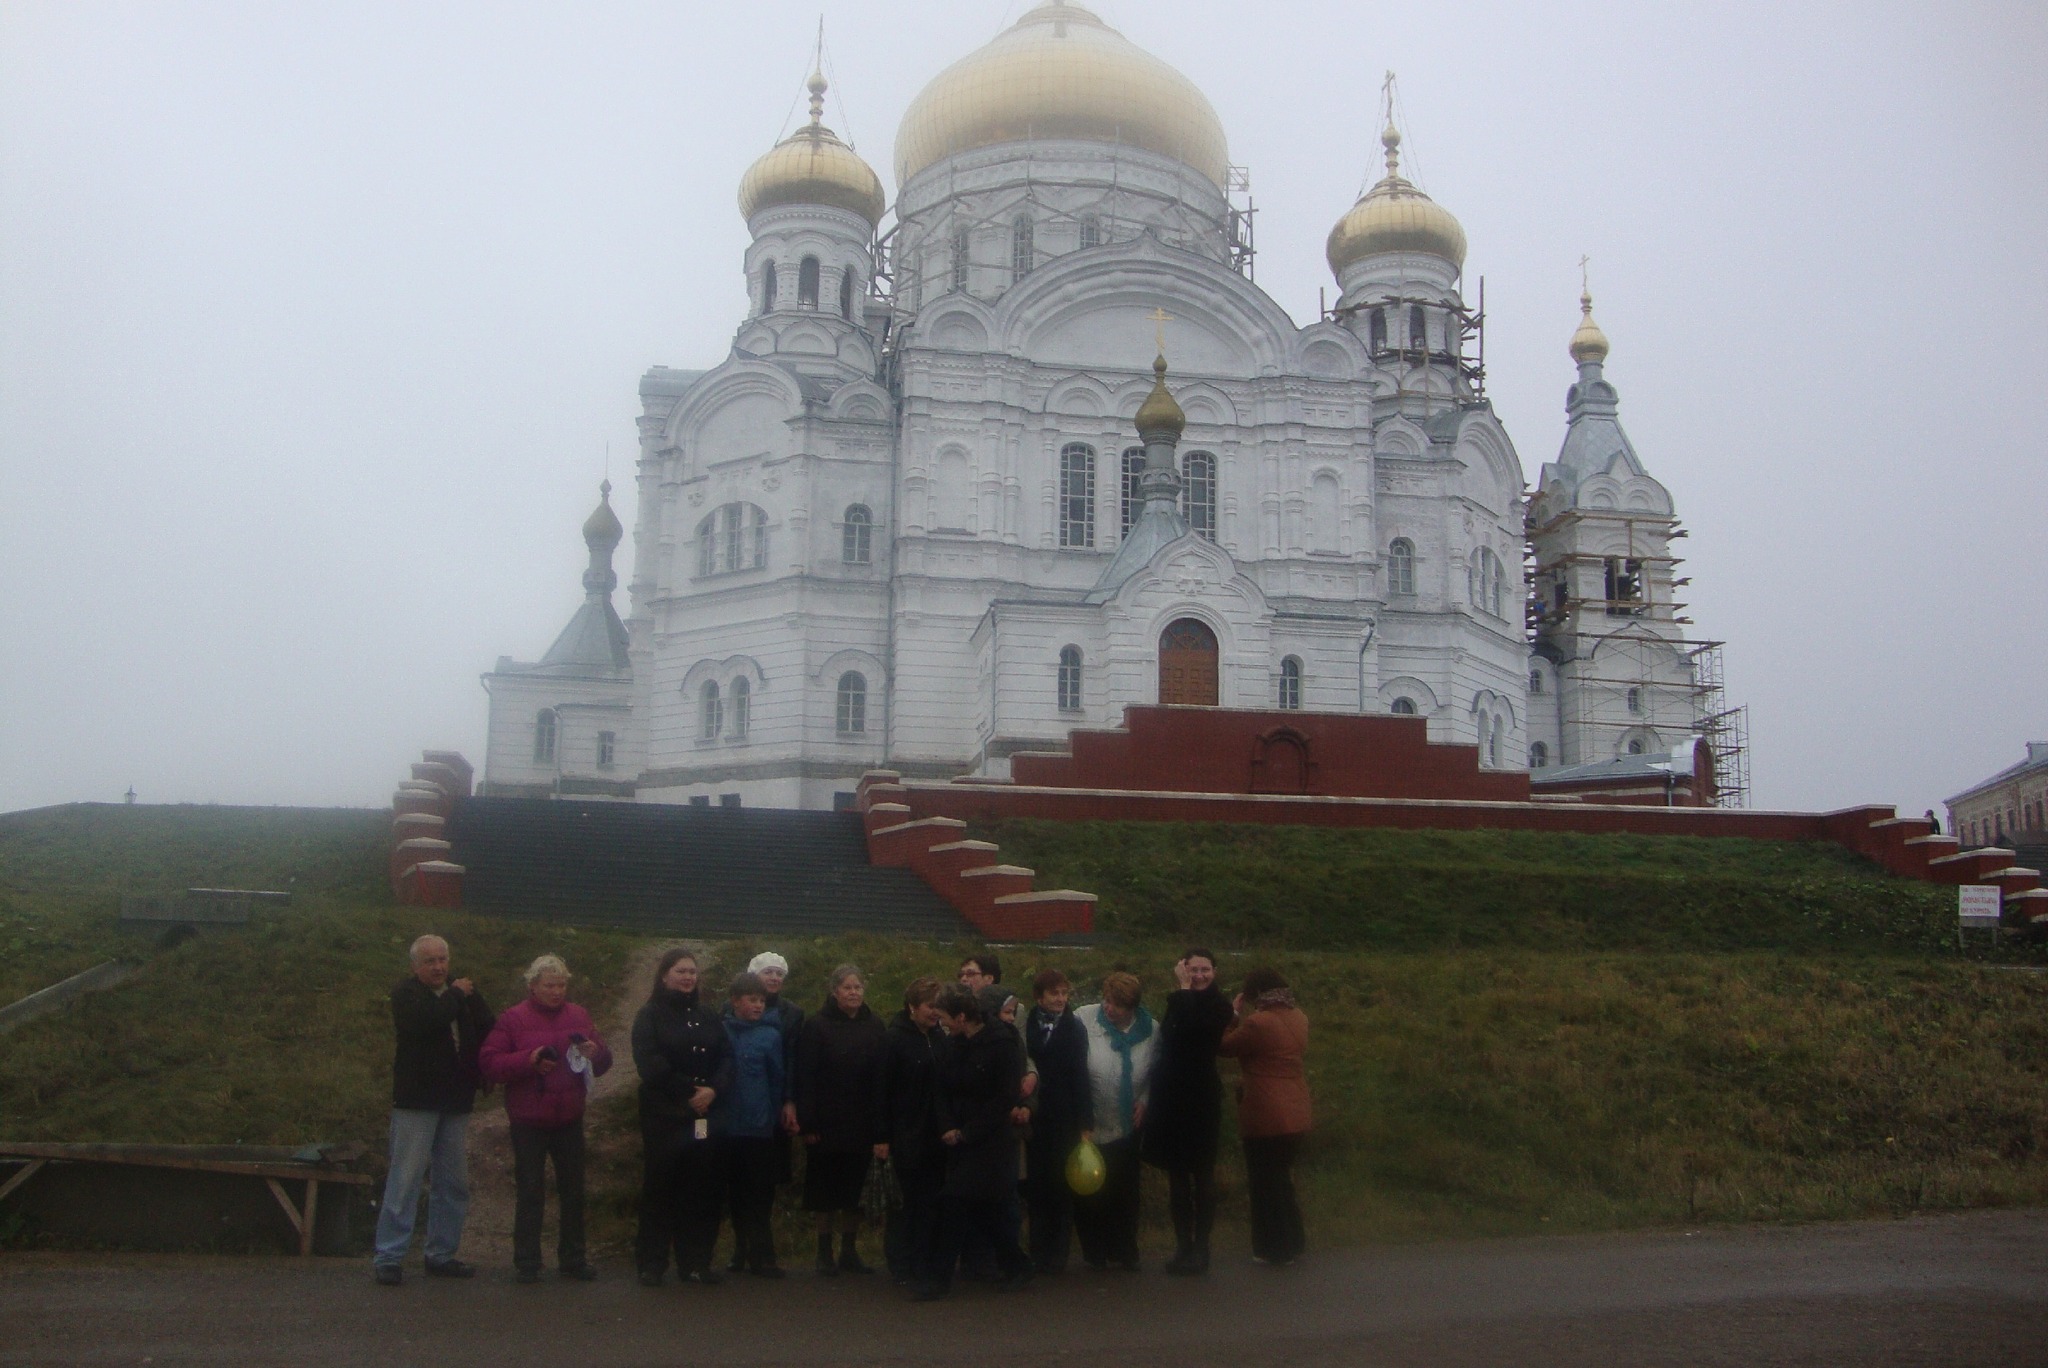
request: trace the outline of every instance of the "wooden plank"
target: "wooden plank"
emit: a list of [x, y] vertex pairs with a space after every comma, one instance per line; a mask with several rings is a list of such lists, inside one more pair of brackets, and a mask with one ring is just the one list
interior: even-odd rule
[[244, 1162], [104, 1153], [84, 1153], [64, 1145], [23, 1142], [0, 1145], [0, 1158], [29, 1158], [78, 1163], [108, 1163], [189, 1171], [211, 1172], [274, 1179], [304, 1180], [316, 1176], [319, 1181], [370, 1186], [376, 1181], [372, 1176], [303, 1164], [276, 1162]]
[[301, 1230], [300, 1255], [305, 1258], [312, 1255], [316, 1224], [319, 1188], [319, 1179], [309, 1177], [306, 1181], [306, 1195]]
[[45, 1166], [48, 1160], [36, 1159], [26, 1164], [24, 1168], [6, 1181], [4, 1185], [0, 1185], [0, 1200], [3, 1200], [26, 1182]]
[[291, 1223], [295, 1232], [300, 1234], [302, 1246], [305, 1239], [305, 1233], [299, 1212], [285, 1192], [281, 1183], [276, 1178], [268, 1178], [266, 1182], [271, 1192]]

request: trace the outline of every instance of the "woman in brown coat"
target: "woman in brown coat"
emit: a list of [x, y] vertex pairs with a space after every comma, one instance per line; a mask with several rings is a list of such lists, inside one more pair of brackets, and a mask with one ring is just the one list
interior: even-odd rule
[[1310, 1026], [1279, 972], [1262, 967], [1249, 973], [1234, 1005], [1236, 1017], [1221, 1039], [1220, 1054], [1238, 1059], [1241, 1073], [1238, 1114], [1247, 1174], [1254, 1258], [1270, 1266], [1286, 1266], [1301, 1257], [1305, 1247], [1302, 1219], [1291, 1172], [1311, 1123], [1311, 1102], [1303, 1064]]

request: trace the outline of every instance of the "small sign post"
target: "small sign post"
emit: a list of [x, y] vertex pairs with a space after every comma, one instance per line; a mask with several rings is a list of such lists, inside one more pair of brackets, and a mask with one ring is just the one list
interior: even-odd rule
[[2001, 922], [2001, 888], [1996, 885], [1961, 885], [1958, 890], [1959, 900], [1958, 940], [1960, 948], [1964, 942], [1964, 933], [1970, 929], [1989, 929], [1995, 941]]

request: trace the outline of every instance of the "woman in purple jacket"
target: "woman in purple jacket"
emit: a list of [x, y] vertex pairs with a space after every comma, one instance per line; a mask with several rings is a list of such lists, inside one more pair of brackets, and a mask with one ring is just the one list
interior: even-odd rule
[[513, 1255], [519, 1283], [538, 1282], [542, 1265], [540, 1240], [545, 1198], [546, 1163], [552, 1158], [556, 1177], [560, 1222], [558, 1260], [561, 1277], [590, 1282], [597, 1276], [586, 1254], [584, 1207], [585, 1165], [584, 1114], [591, 1081], [609, 1070], [613, 1057], [582, 1006], [566, 1001], [571, 975], [563, 959], [548, 953], [537, 958], [525, 972], [530, 997], [500, 1015], [480, 1050], [480, 1068], [486, 1079], [504, 1085], [517, 1188]]

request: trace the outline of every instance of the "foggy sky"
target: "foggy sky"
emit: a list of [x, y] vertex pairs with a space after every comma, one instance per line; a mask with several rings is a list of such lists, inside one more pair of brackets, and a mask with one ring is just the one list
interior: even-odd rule
[[[1022, 12], [1021, 0], [276, 5], [7, 0], [0, 33], [0, 811], [79, 798], [378, 805], [424, 746], [461, 748], [481, 765], [486, 699], [477, 678], [501, 654], [537, 659], [580, 602], [581, 525], [609, 458], [619, 516], [631, 528], [637, 379], [649, 364], [715, 365], [745, 311], [736, 182], [795, 116], [820, 4], [826, 19], [833, 122], [889, 180], [893, 129], [918, 86]], [[1325, 234], [1378, 169], [1376, 94], [1385, 68], [1400, 73], [1405, 166], [1468, 230], [1467, 299], [1486, 278], [1488, 387], [1531, 480], [1558, 448], [1583, 253], [1632, 441], [1679, 505], [1695, 634], [1725, 640], [1731, 701], [1750, 705], [1756, 806], [1932, 805], [2048, 736], [2048, 620], [2042, 575], [2048, 515], [2048, 8], [2036, 3], [1360, 3], [1356, 0], [1100, 0], [1104, 18], [1196, 81], [1218, 109], [1259, 205], [1257, 279], [1300, 322], [1315, 317]]]

